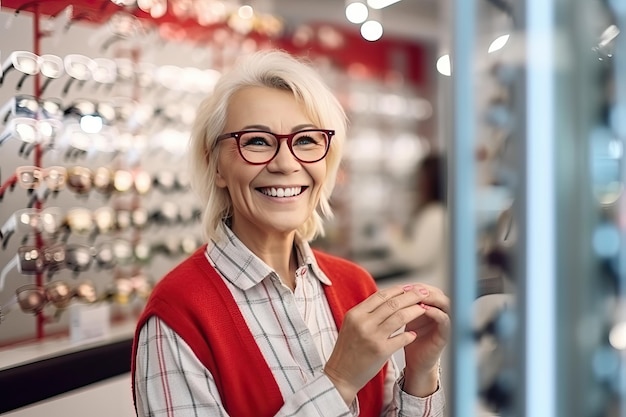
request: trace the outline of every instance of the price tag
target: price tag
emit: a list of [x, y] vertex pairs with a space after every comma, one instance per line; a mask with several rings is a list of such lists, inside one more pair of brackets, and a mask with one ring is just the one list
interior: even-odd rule
[[70, 319], [70, 341], [73, 343], [79, 343], [95, 341], [101, 339], [107, 338], [110, 333], [110, 305], [103, 303], [94, 305], [76, 304], [71, 305], [69, 309]]

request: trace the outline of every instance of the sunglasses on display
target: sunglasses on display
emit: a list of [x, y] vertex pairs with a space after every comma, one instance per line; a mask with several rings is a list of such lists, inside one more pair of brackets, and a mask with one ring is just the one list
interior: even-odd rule
[[0, 145], [10, 138], [15, 138], [21, 142], [21, 145], [17, 155], [28, 157], [32, 151], [38, 145], [46, 147], [52, 147], [55, 141], [61, 134], [63, 130], [63, 125], [59, 120], [51, 119], [37, 120], [33, 118], [19, 117], [15, 117], [9, 121], [4, 130], [0, 135]]
[[29, 51], [13, 51], [2, 65], [2, 71], [0, 74], [0, 85], [2, 85], [7, 74], [10, 70], [15, 69], [23, 74], [16, 87], [17, 91], [21, 88], [27, 77], [41, 74], [47, 78], [46, 82], [53, 79], [56, 79], [62, 76], [64, 72], [64, 64], [62, 59], [55, 55], [48, 54], [39, 56]]
[[0, 307], [0, 323], [2, 323], [7, 315], [15, 306], [19, 306], [20, 310], [25, 313], [39, 314], [49, 303], [59, 310], [67, 308], [73, 299], [86, 304], [91, 304], [97, 301], [96, 289], [94, 285], [91, 281], [83, 281], [71, 286], [67, 283], [63, 281], [54, 281], [43, 286], [39, 286], [32, 284], [25, 285], [18, 288], [14, 297], [6, 304]]
[[22, 244], [23, 245], [28, 236], [33, 233], [44, 233], [51, 236], [55, 235], [59, 230], [63, 221], [63, 215], [62, 210], [58, 207], [49, 207], [43, 210], [31, 208], [21, 209], [12, 214], [0, 229], [0, 238], [2, 242], [3, 249], [5, 249], [12, 235], [16, 233], [26, 235]]
[[299, 161], [303, 163], [312, 163], [320, 161], [327, 155], [329, 148], [331, 139], [335, 132], [334, 130], [312, 129], [308, 129], [283, 135], [260, 130], [232, 132], [223, 134], [217, 137], [216, 143], [227, 139], [235, 139], [240, 156], [248, 163], [254, 165], [261, 165], [269, 163], [277, 156], [280, 149], [280, 139], [286, 139], [287, 145], [293, 156]]
[[38, 99], [31, 95], [16, 95], [9, 100], [0, 109], [0, 115], [4, 115], [2, 119], [4, 123], [8, 122], [10, 117], [21, 117], [39, 119], [54, 119], [61, 120], [64, 114], [61, 100], [56, 98]]

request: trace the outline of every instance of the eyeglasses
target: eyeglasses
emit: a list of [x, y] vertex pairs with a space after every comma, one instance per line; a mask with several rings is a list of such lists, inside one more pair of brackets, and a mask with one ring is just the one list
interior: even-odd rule
[[43, 273], [46, 266], [45, 259], [41, 250], [37, 246], [31, 245], [26, 245], [18, 248], [17, 254], [7, 263], [0, 273], [0, 291], [4, 288], [6, 277], [11, 270], [17, 267], [18, 273], [25, 275], [34, 275]]
[[64, 111], [65, 116], [72, 116], [81, 118], [87, 116], [91, 116], [100, 117], [105, 124], [110, 124], [114, 122], [116, 118], [116, 114], [114, 106], [112, 104], [105, 102], [96, 102], [92, 100], [80, 99], [75, 101], [69, 106]]
[[142, 34], [143, 30], [141, 22], [136, 16], [126, 12], [118, 12], [113, 14], [108, 22], [108, 31], [113, 34], [101, 44], [101, 52], [105, 52], [113, 43], [123, 39], [132, 39]]
[[16, 117], [22, 117], [40, 119], [54, 119], [61, 120], [63, 117], [62, 103], [60, 99], [54, 98], [38, 99], [31, 95], [16, 95], [9, 100], [0, 110], [0, 115], [5, 115], [2, 119], [5, 124], [11, 116]]
[[255, 165], [267, 164], [277, 156], [280, 149], [280, 139], [287, 139], [287, 144], [292, 155], [299, 161], [303, 163], [313, 163], [319, 161], [324, 158], [327, 154], [332, 136], [335, 134], [335, 130], [309, 129], [283, 135], [260, 130], [232, 132], [223, 134], [217, 137], [217, 142], [230, 138], [234, 138], [237, 142], [239, 152], [242, 158], [250, 164]]
[[106, 234], [112, 231], [116, 226], [116, 212], [112, 207], [104, 206], [93, 211], [84, 207], [76, 207], [69, 210], [61, 222], [61, 226], [65, 231], [65, 235], [61, 237], [62, 242], [68, 240], [70, 233], [89, 237], [91, 241], [95, 239], [98, 234]]
[[63, 95], [66, 95], [74, 81], [79, 81], [81, 87], [86, 81], [87, 81], [93, 78], [93, 74], [97, 71], [98, 65], [94, 60], [86, 56], [78, 54], [69, 54], [64, 57], [63, 62], [65, 71], [70, 77], [63, 89]]
[[115, 171], [113, 175], [113, 185], [116, 191], [123, 193], [129, 192], [133, 188], [138, 194], [143, 195], [147, 193], [151, 190], [153, 181], [149, 173], [146, 171], [140, 169], [136, 169], [132, 171], [124, 170], [120, 169]]
[[66, 168], [61, 166], [52, 166], [45, 168], [41, 168], [34, 166], [21, 166], [16, 168], [15, 174], [16, 172], [17, 183], [23, 188], [27, 190], [33, 190], [40, 187], [44, 183], [48, 189], [56, 192], [63, 188], [66, 184], [67, 172]]
[[96, 290], [94, 284], [90, 281], [83, 281], [78, 283], [73, 287], [63, 281], [54, 281], [43, 286], [39, 286], [31, 284], [22, 286], [17, 289], [15, 295], [10, 302], [3, 306], [0, 306], [0, 323], [3, 322], [5, 317], [12, 309], [16, 305], [20, 307], [22, 312], [36, 314], [42, 311], [48, 303], [59, 309], [65, 309], [74, 298], [81, 302], [90, 304], [97, 301]]
[[94, 58], [93, 60], [96, 66], [92, 75], [93, 80], [100, 85], [112, 86], [115, 82], [117, 78], [117, 70], [115, 62], [113, 60], [105, 58]]
[[51, 146], [63, 130], [63, 124], [58, 120], [53, 119], [37, 120], [32, 118], [18, 117], [12, 119], [0, 135], [0, 145], [10, 138], [16, 138], [23, 143], [17, 153], [21, 156], [28, 157], [36, 145]]
[[145, 274], [139, 273], [129, 277], [117, 277], [107, 290], [107, 299], [118, 304], [124, 305], [129, 303], [133, 299], [138, 299], [143, 300], [147, 299], [153, 287], [153, 285]]
[[90, 192], [91, 188], [93, 175], [93, 171], [89, 168], [81, 166], [71, 166], [67, 171], [67, 187], [72, 191], [79, 195], [85, 196]]
[[33, 232], [44, 233], [51, 235], [55, 234], [60, 228], [62, 220], [62, 210], [58, 207], [49, 207], [43, 210], [39, 210], [30, 208], [25, 209], [21, 209], [12, 214], [0, 230], [0, 237], [3, 247], [5, 249], [11, 236], [15, 233], [28, 234]]
[[19, 90], [27, 77], [40, 73], [49, 79], [55, 79], [60, 77], [63, 73], [63, 62], [61, 58], [55, 55], [48, 54], [39, 56], [29, 51], [13, 51], [2, 65], [2, 71], [0, 74], [0, 85], [2, 85], [7, 72], [13, 68], [22, 73], [23, 75], [15, 88]]

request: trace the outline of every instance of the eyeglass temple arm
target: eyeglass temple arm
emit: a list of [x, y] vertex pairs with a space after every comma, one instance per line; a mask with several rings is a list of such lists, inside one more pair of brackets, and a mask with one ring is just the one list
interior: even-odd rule
[[24, 73], [18, 82], [15, 89], [19, 91], [22, 87], [27, 77], [31, 76], [31, 74]]
[[14, 295], [6, 304], [2, 305], [0, 305], [0, 325], [4, 320], [5, 316], [18, 304], [18, 300], [17, 295]]
[[16, 255], [5, 266], [0, 273], [0, 291], [2, 291], [3, 290], [6, 279], [6, 277], [10, 271], [18, 265], [19, 261], [19, 255]]
[[12, 60], [12, 56], [9, 56], [6, 61], [2, 64], [2, 68], [0, 70], [0, 85], [2, 85], [4, 80], [5, 75], [12, 69], [14, 68], [13, 62]]
[[16, 214], [13, 214], [5, 223], [0, 230], [0, 238], [2, 241], [2, 246], [5, 250], [11, 235], [15, 232], [17, 225]]
[[1, 133], [0, 134], [0, 145], [5, 141], [13, 136], [13, 125], [11, 124], [7, 126], [6, 126], [4, 131]]
[[3, 116], [2, 121], [3, 119], [3, 124], [7, 122], [11, 113], [12, 108], [16, 105], [16, 102], [15, 97], [11, 97], [0, 109], [0, 116]]

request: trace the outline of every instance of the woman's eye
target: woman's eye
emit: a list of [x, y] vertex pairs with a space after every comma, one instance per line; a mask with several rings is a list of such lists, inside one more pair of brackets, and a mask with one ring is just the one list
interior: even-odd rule
[[250, 137], [246, 136], [242, 138], [242, 144], [244, 147], [247, 146], [270, 146], [270, 144], [266, 137], [260, 136], [254, 136]]
[[295, 138], [293, 142], [293, 145], [305, 145], [316, 144], [317, 142], [315, 138], [311, 136], [306, 135], [302, 135]]

